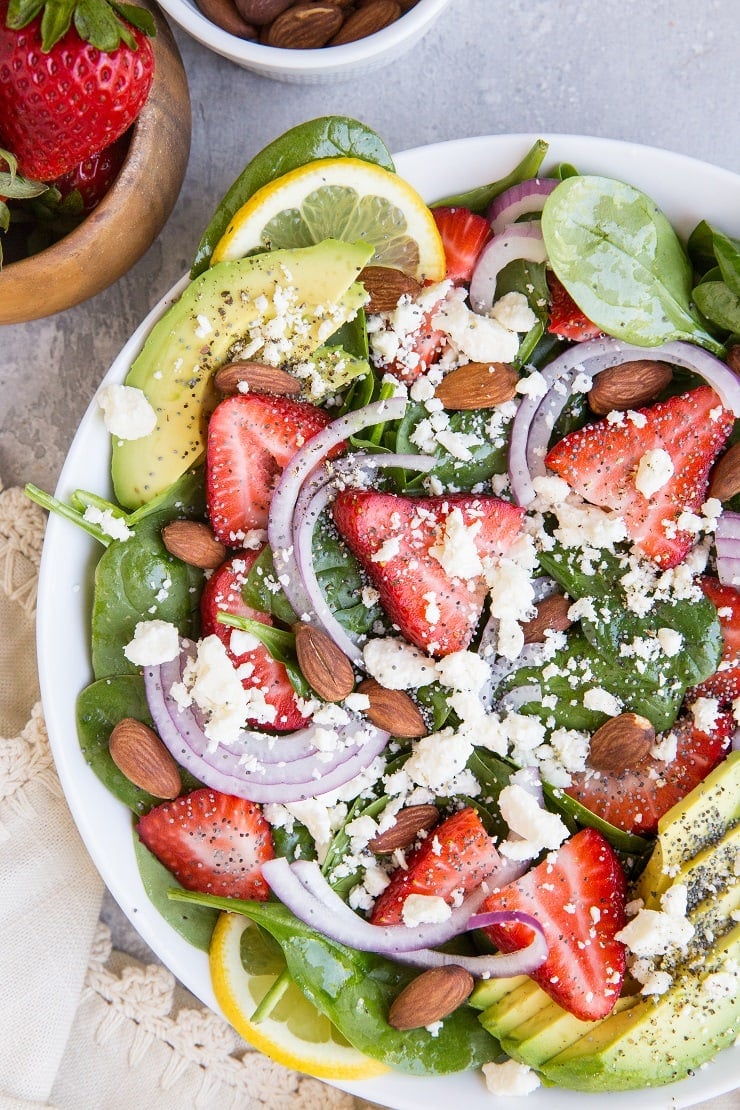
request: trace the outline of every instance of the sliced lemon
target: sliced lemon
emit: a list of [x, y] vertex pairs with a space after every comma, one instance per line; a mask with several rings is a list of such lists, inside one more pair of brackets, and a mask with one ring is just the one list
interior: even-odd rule
[[396, 268], [419, 280], [439, 281], [446, 271], [444, 248], [432, 214], [420, 196], [403, 178], [376, 165], [357, 159], [342, 157], [317, 161], [300, 167], [269, 183], [254, 194], [235, 214], [213, 253], [212, 263], [237, 259], [257, 250], [304, 247], [331, 238], [352, 242], [363, 240], [376, 247], [371, 264]]
[[246, 916], [225, 912], [219, 917], [212, 938], [209, 957], [214, 993], [224, 1013], [237, 1032], [248, 1042], [274, 1060], [292, 1069], [325, 1079], [363, 1079], [379, 1075], [389, 1070], [381, 1063], [369, 1058], [349, 1044], [327, 1018], [316, 1009], [293, 983], [289, 985], [269, 1014], [257, 1022], [252, 1021], [252, 1014], [284, 970], [285, 962], [276, 942], [271, 942]]

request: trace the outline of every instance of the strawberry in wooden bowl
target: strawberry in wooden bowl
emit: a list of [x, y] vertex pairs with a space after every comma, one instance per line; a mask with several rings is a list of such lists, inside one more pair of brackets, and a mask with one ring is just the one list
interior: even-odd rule
[[[143, 254], [168, 218], [182, 182], [190, 148], [190, 108], [186, 80], [177, 48], [161, 15], [145, 7], [127, 7], [124, 18], [105, 0], [96, 0], [83, 11], [72, 2], [59, 9], [0, 0], [0, 226], [4, 263], [0, 275], [0, 323], [20, 322], [50, 315], [85, 300], [117, 280]], [[30, 97], [28, 89], [44, 90]]]

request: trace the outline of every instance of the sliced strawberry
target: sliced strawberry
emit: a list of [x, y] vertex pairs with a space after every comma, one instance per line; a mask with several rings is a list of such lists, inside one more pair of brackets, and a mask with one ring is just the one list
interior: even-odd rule
[[257, 689], [263, 692], [265, 701], [276, 709], [276, 717], [267, 725], [271, 729], [282, 732], [293, 731], [303, 727], [306, 722], [298, 707], [295, 693], [283, 664], [275, 660], [262, 644], [249, 651], [235, 653], [231, 648], [233, 629], [219, 622], [218, 613], [223, 612], [257, 621], [269, 625], [273, 623], [269, 615], [249, 607], [243, 600], [242, 589], [250, 569], [261, 550], [241, 552], [233, 556], [214, 572], [205, 585], [201, 599], [201, 619], [203, 636], [215, 634], [222, 640], [235, 667], [242, 668], [242, 683], [246, 690]]
[[687, 697], [689, 703], [697, 697], [711, 697], [719, 699], [723, 705], [728, 706], [740, 695], [740, 593], [732, 585], [724, 585], [714, 578], [702, 578], [700, 583], [705, 594], [716, 607], [723, 637], [723, 651], [720, 666], [716, 673], [705, 680], [691, 691]]
[[[562, 1007], [582, 1020], [597, 1020], [610, 1012], [619, 996], [625, 969], [625, 948], [614, 936], [625, 924], [625, 877], [616, 854], [602, 834], [594, 829], [581, 830], [520, 879], [496, 891], [484, 901], [479, 912], [510, 910], [529, 914], [541, 924], [549, 945], [547, 959], [530, 977]], [[532, 930], [522, 923], [488, 927], [485, 931], [493, 943], [503, 952], [518, 951], [532, 940]]]
[[434, 327], [432, 321], [441, 301], [422, 315], [420, 325], [411, 331], [400, 331], [393, 313], [386, 324], [386, 331], [393, 334], [393, 346], [398, 345], [393, 357], [387, 357], [378, 350], [377, 339], [373, 352], [373, 361], [378, 369], [393, 376], [409, 386], [420, 377], [435, 363], [439, 360], [446, 344], [447, 338], [444, 332]]
[[399, 867], [393, 873], [389, 884], [378, 897], [371, 915], [372, 924], [395, 925], [403, 922], [402, 910], [407, 897], [412, 894], [441, 897], [451, 906], [460, 892], [466, 893], [477, 888], [485, 877], [495, 866], [499, 857], [493, 841], [484, 828], [475, 810], [468, 807], [447, 818], [429, 832], [422, 844], [406, 859], [406, 867]]
[[478, 257], [483, 247], [492, 234], [488, 220], [464, 207], [447, 207], [443, 206], [431, 210], [442, 239], [447, 264], [446, 278], [458, 285], [469, 283]]
[[[481, 572], [463, 578], [455, 576], [454, 544], [450, 540], [450, 530], [456, 523], [465, 534], [462, 538], [473, 543], [479, 559], [504, 553], [518, 534], [523, 510], [491, 496], [457, 495], [429, 498], [411, 498], [393, 494], [349, 489], [340, 493], [332, 506], [336, 526], [378, 590], [382, 607], [407, 639], [429, 654], [441, 657], [468, 646], [479, 620], [487, 589]], [[441, 556], [452, 573], [448, 572], [433, 552]]]
[[671, 731], [676, 736], [677, 746], [675, 758], [667, 762], [649, 755], [634, 768], [627, 768], [619, 772], [587, 770], [573, 774], [571, 785], [565, 788], [566, 793], [580, 802], [598, 816], [620, 829], [644, 835], [654, 835], [657, 831], [659, 818], [697, 786], [726, 755], [730, 736], [735, 731], [734, 719], [730, 713], [720, 713], [710, 733], [699, 731], [690, 719], [678, 722]]
[[592, 339], [602, 334], [600, 329], [587, 318], [552, 271], [548, 271], [547, 278], [551, 298], [548, 331], [556, 336], [578, 342]]
[[206, 463], [206, 493], [209, 516], [214, 533], [221, 542], [233, 547], [240, 547], [248, 531], [265, 528], [273, 489], [283, 469], [303, 444], [324, 428], [330, 419], [326, 412], [306, 402], [292, 400], [284, 397], [252, 392], [230, 396], [221, 402], [211, 416], [208, 428]]
[[143, 843], [186, 889], [222, 896], [246, 899], [267, 900], [270, 891], [261, 874], [261, 864], [274, 856], [271, 829], [257, 804], [207, 788], [203, 788], [155, 807], [139, 819], [137, 830]]
[[[567, 435], [548, 452], [545, 464], [590, 503], [614, 510], [624, 519], [629, 537], [646, 556], [664, 568], [673, 567], [682, 561], [697, 539], [691, 532], [679, 530], [678, 521], [683, 511], [698, 512], [706, 497], [709, 470], [733, 428], [734, 415], [722, 407], [720, 400], [709, 386], [702, 387], [624, 416], [618, 424], [603, 419]], [[636, 487], [637, 468], [647, 451], [668, 452], [674, 472], [648, 497]]]

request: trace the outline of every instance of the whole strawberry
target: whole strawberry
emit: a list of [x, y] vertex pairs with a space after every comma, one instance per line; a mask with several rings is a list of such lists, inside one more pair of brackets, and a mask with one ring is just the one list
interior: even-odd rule
[[[148, 97], [154, 73], [154, 56], [148, 37], [154, 30], [149, 12], [129, 5], [112, 6], [105, 0], [39, 4], [37, 0], [0, 0], [0, 145], [8, 148], [17, 158], [19, 173], [46, 182], [59, 177], [110, 145], [132, 125]], [[116, 12], [125, 12], [125, 23]]]

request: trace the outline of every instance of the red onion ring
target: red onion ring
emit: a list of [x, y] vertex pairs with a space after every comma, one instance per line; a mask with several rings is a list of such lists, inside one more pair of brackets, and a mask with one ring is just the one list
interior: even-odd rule
[[308, 441], [296, 454], [285, 468], [272, 497], [268, 519], [268, 539], [272, 551], [276, 574], [295, 613], [300, 617], [310, 609], [310, 601], [304, 588], [293, 548], [293, 521], [296, 502], [303, 482], [328, 453], [349, 437], [368, 427], [384, 422], [403, 418], [407, 401], [399, 396], [376, 402], [337, 419]]
[[536, 497], [531, 478], [546, 474], [544, 460], [552, 428], [569, 398], [572, 381], [580, 372], [591, 379], [604, 370], [629, 360], [644, 358], [647, 350], [652, 358], [694, 371], [716, 391], [723, 406], [740, 417], [740, 381], [727, 365], [710, 353], [689, 343], [676, 341], [649, 348], [629, 344], [607, 337], [584, 342], [566, 350], [541, 371], [547, 386], [547, 393], [539, 398], [525, 397], [519, 406], [513, 422], [509, 453], [509, 474], [511, 487], [516, 504], [527, 506]]
[[718, 519], [715, 534], [717, 575], [722, 584], [736, 587], [740, 586], [740, 513], [725, 510]]
[[494, 304], [498, 273], [510, 262], [516, 259], [522, 259], [531, 262], [545, 262], [547, 257], [539, 220], [534, 220], [524, 223], [511, 225], [498, 235], [494, 236], [482, 250], [475, 265], [471, 279], [469, 293], [471, 307], [476, 313], [486, 315]]
[[[297, 861], [291, 864], [282, 856], [262, 864], [262, 874], [273, 892], [299, 919], [330, 939], [362, 951], [371, 951], [414, 966], [429, 967], [456, 964], [464, 967], [479, 978], [500, 977], [531, 973], [547, 958], [548, 946], [541, 925], [527, 914], [500, 912], [475, 916], [472, 906], [481, 904], [488, 892], [481, 887], [470, 895], [443, 923], [415, 926], [375, 926], [355, 914], [330, 887], [315, 861]], [[477, 925], [470, 924], [478, 919], [495, 925], [519, 921], [532, 929], [535, 938], [528, 947], [512, 954], [488, 955], [468, 957], [436, 952], [429, 946], [440, 944]]]
[[550, 193], [560, 184], [560, 180], [549, 178], [533, 178], [512, 186], [493, 200], [488, 211], [488, 218], [495, 236], [499, 234], [508, 226], [515, 223], [521, 216], [535, 212], [541, 212]]
[[[317, 727], [312, 725], [284, 737], [275, 737], [251, 730], [243, 730], [236, 745], [219, 744], [215, 748], [203, 731], [201, 715], [191, 707], [181, 710], [169, 692], [173, 682], [181, 681], [183, 667], [193, 645], [185, 640], [179, 657], [172, 662], [144, 669], [145, 690], [151, 715], [161, 739], [176, 760], [206, 785], [222, 792], [262, 803], [299, 801], [338, 789], [366, 768], [384, 750], [390, 735], [355, 717], [336, 729], [342, 746], [333, 752], [321, 752], [313, 742]], [[248, 767], [253, 760], [257, 767]]]

